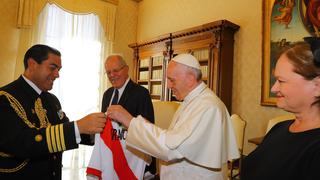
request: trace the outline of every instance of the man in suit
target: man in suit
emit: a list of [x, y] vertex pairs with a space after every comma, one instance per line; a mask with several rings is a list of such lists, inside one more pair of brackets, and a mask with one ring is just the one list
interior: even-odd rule
[[101, 111], [104, 112], [106, 111], [111, 102], [111, 100], [114, 94], [115, 89], [119, 89], [119, 100], [117, 104], [121, 105], [130, 112], [137, 115], [142, 115], [143, 117], [150, 118], [150, 122], [154, 123], [154, 113], [152, 104], [150, 96], [148, 90], [141, 86], [135, 83], [130, 79], [128, 74], [129, 68], [122, 56], [118, 55], [111, 55], [106, 59], [105, 64], [106, 76], [107, 74], [108, 78], [112, 85], [112, 87], [106, 90], [103, 96], [102, 102], [102, 106]]
[[0, 179], [5, 180], [24, 179], [43, 180], [41, 179], [61, 180], [62, 156], [62, 152], [66, 150], [77, 148], [81, 140], [80, 134], [92, 134], [101, 132], [105, 125], [105, 115], [102, 113], [96, 113], [90, 114], [77, 121], [71, 122], [62, 110], [59, 100], [52, 94], [47, 91], [52, 89], [54, 80], [59, 77], [59, 71], [61, 68], [61, 55], [59, 51], [48, 46], [39, 44], [31, 47], [26, 53], [24, 59], [24, 63], [25, 71], [18, 79], [5, 86], [0, 88], [0, 115], [1, 119], [0, 134]]
[[[102, 102], [102, 106], [101, 111], [105, 113], [109, 105], [114, 104], [118, 104], [122, 105], [125, 109], [131, 113], [136, 115], [140, 115], [150, 120], [150, 122], [154, 123], [154, 114], [153, 107], [150, 96], [148, 90], [141, 86], [135, 83], [130, 79], [128, 74], [129, 68], [122, 56], [118, 55], [110, 55], [105, 62], [105, 66], [106, 74], [109, 80], [112, 85], [112, 87], [106, 90], [103, 96]], [[118, 126], [116, 122], [113, 128], [113, 132], [116, 133], [120, 140], [124, 143], [127, 129], [121, 126]], [[150, 171], [153, 175], [156, 171], [155, 164], [155, 159], [153, 159], [151, 165], [146, 168], [146, 171]], [[106, 161], [102, 163], [107, 163]], [[90, 168], [90, 162], [89, 165]]]

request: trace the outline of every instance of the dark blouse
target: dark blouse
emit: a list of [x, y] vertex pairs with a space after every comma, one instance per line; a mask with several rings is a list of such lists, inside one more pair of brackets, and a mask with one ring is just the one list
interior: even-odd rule
[[251, 153], [243, 160], [242, 169], [242, 180], [275, 180], [279, 179], [286, 180], [320, 180], [320, 128], [309, 130], [303, 132], [295, 133], [289, 132], [289, 126], [294, 122], [289, 120], [289, 121], [280, 122], [273, 127], [265, 137], [262, 143]]

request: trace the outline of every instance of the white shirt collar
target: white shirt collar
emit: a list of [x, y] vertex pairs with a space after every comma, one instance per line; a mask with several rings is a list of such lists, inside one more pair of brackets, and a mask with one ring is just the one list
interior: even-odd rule
[[40, 95], [42, 91], [30, 80], [28, 79], [23, 75], [22, 76], [27, 83]]
[[118, 89], [119, 93], [119, 101], [121, 97], [124, 91], [124, 90], [128, 83], [130, 79], [129, 77], [128, 77], [124, 84], [121, 88]]

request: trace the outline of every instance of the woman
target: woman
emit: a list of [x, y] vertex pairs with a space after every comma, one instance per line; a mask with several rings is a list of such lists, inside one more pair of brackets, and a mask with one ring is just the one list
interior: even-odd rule
[[294, 114], [296, 119], [277, 123], [269, 132], [265, 137], [262, 143], [250, 154], [244, 159], [242, 167], [242, 180], [274, 180], [278, 179], [291, 180], [295, 180], [320, 179], [320, 99], [320, 39], [316, 38], [305, 38], [305, 42], [299, 42], [285, 48], [282, 52], [277, 62], [274, 75], [275, 75], [276, 81], [271, 90], [272, 92], [276, 94], [278, 107]]

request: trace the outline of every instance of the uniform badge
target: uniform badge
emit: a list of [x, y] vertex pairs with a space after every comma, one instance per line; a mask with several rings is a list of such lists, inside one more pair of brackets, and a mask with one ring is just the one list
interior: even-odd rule
[[64, 113], [61, 108], [57, 113], [59, 117], [59, 118], [61, 121], [64, 117]]

